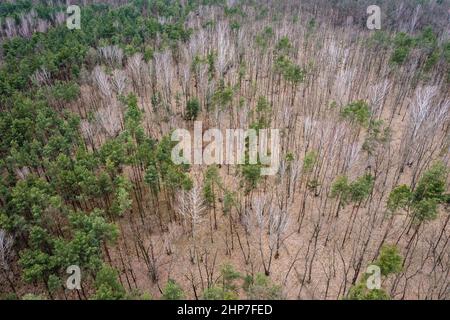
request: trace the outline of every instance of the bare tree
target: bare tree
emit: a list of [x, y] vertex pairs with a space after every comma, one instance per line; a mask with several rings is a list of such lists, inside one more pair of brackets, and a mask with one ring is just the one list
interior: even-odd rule
[[270, 238], [269, 242], [271, 247], [275, 248], [275, 253], [274, 258], [278, 260], [280, 247], [285, 239], [285, 233], [287, 229], [289, 222], [289, 217], [287, 208], [283, 208], [281, 203], [277, 205], [270, 206], [269, 211], [269, 238]]
[[7, 234], [5, 230], [0, 229], [0, 270], [3, 276], [9, 284], [14, 293], [16, 291], [15, 286], [13, 281], [10, 277], [10, 264], [13, 252], [13, 248], [14, 240], [12, 235]]
[[93, 71], [92, 74], [94, 81], [100, 91], [103, 95], [104, 97], [109, 98], [111, 97], [111, 88], [108, 77], [105, 73], [100, 66], [96, 66]]
[[117, 69], [113, 71], [113, 72], [111, 81], [115, 91], [118, 95], [122, 95], [124, 92], [126, 88], [127, 84], [127, 77], [124, 71], [122, 70]]
[[12, 253], [13, 242], [13, 238], [12, 236], [7, 234], [4, 230], [0, 229], [0, 267], [4, 270], [9, 270], [9, 264]]
[[111, 67], [122, 66], [123, 54], [123, 50], [119, 47], [117, 45], [113, 45], [113, 46], [100, 47], [98, 50], [100, 56], [103, 62], [110, 66]]
[[205, 202], [203, 198], [202, 190], [199, 186], [195, 186], [189, 191], [182, 190], [177, 193], [177, 209], [178, 213], [182, 216], [184, 221], [188, 221], [190, 225], [191, 230], [190, 232], [192, 239], [195, 239], [196, 233], [196, 228], [203, 220], [203, 216], [205, 212], [206, 208]]

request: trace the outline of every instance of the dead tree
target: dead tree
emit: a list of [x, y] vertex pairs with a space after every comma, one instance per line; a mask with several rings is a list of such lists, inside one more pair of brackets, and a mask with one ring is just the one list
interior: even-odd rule
[[190, 226], [190, 235], [192, 239], [195, 239], [197, 226], [203, 221], [203, 216], [206, 208], [202, 193], [202, 189], [198, 186], [194, 186], [190, 191], [181, 190], [177, 194], [177, 210], [179, 214], [183, 217], [183, 221], [188, 223]]
[[7, 234], [5, 230], [0, 229], [0, 269], [4, 277], [11, 287], [12, 291], [16, 293], [15, 287], [13, 281], [10, 277], [10, 264], [13, 253], [13, 248], [14, 240], [12, 235]]

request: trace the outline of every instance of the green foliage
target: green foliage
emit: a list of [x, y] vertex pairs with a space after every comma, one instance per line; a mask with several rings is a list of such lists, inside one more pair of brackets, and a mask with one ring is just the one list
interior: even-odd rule
[[151, 61], [154, 57], [154, 52], [152, 48], [145, 48], [144, 55], [144, 60], [147, 62]]
[[226, 190], [224, 194], [223, 205], [223, 209], [224, 215], [228, 215], [231, 211], [234, 205], [235, 207], [236, 203], [236, 197], [235, 193], [231, 192]]
[[208, 288], [204, 291], [203, 296], [204, 300], [234, 300], [238, 299], [238, 288], [235, 281], [241, 278], [241, 275], [235, 270], [233, 266], [229, 264], [222, 265], [221, 273], [222, 285], [215, 285]]
[[38, 280], [44, 280], [46, 276], [52, 267], [51, 261], [49, 255], [39, 250], [31, 250], [27, 249], [20, 252], [20, 258], [19, 263], [22, 268], [22, 274], [24, 281], [28, 282], [32, 282]]
[[72, 213], [70, 217], [71, 225], [74, 230], [73, 238], [69, 240], [58, 239], [54, 240], [54, 253], [52, 260], [56, 265], [62, 268], [75, 264], [90, 270], [97, 270], [101, 267], [102, 261], [102, 253], [101, 249], [103, 243], [114, 241], [117, 237], [118, 233], [116, 226], [107, 223], [101, 215], [101, 211], [95, 211], [88, 216], [80, 212]]
[[382, 289], [371, 289], [373, 290], [368, 289], [366, 284], [363, 280], [350, 288], [347, 296], [346, 299], [351, 300], [390, 300], [390, 296]]
[[408, 57], [412, 49], [420, 50], [426, 54], [426, 58], [424, 66], [424, 71], [427, 72], [438, 62], [441, 51], [445, 51], [445, 43], [440, 49], [437, 39], [437, 35], [434, 31], [431, 26], [428, 26], [423, 29], [421, 33], [415, 37], [407, 34], [403, 32], [397, 33], [394, 39], [394, 49], [390, 61], [395, 65], [400, 65], [404, 63]]
[[97, 300], [119, 300], [125, 298], [125, 290], [118, 280], [118, 274], [116, 270], [108, 265], [104, 264], [98, 272], [96, 276], [95, 283], [96, 293], [90, 299]]
[[216, 196], [215, 192], [215, 188], [217, 191], [217, 187], [221, 188], [222, 186], [222, 182], [219, 173], [218, 168], [216, 165], [212, 165], [207, 168], [205, 176], [203, 191], [204, 196], [207, 203], [211, 205], [215, 203]]
[[372, 192], [374, 184], [374, 177], [369, 174], [366, 174], [358, 178], [349, 185], [350, 193], [350, 201], [354, 203], [360, 203], [366, 199]]
[[308, 22], [308, 23], [307, 27], [309, 32], [312, 32], [315, 28], [317, 24], [315, 18], [311, 18]]
[[208, 70], [209, 78], [210, 80], [214, 78], [216, 73], [216, 54], [213, 52], [212, 52], [207, 55]]
[[200, 103], [198, 99], [197, 98], [193, 98], [193, 99], [188, 100], [186, 107], [186, 120], [192, 120], [190, 121], [196, 120], [198, 115], [200, 111]]
[[151, 294], [147, 292], [145, 292], [140, 296], [139, 300], [145, 300], [150, 301], [148, 300], [153, 300], [153, 298]]
[[32, 9], [32, 1], [30, 0], [16, 0], [18, 1], [10, 2], [4, 2], [0, 3], [0, 17], [16, 16], [20, 13], [27, 12]]
[[[154, 1], [149, 5], [151, 14], [145, 16], [141, 14], [142, 10], [137, 3], [117, 7], [109, 4], [95, 4], [83, 6], [83, 29], [75, 32], [62, 25], [51, 28], [45, 33], [35, 33], [30, 39], [17, 37], [4, 41], [4, 55], [7, 63], [0, 68], [0, 95], [2, 100], [15, 91], [26, 90], [29, 86], [29, 80], [36, 70], [46, 69], [54, 79], [76, 79], [79, 75], [81, 66], [86, 62], [87, 54], [90, 47], [96, 47], [101, 41], [105, 44], [118, 44], [125, 48], [128, 54], [138, 51], [145, 53], [147, 49], [145, 43], [160, 37], [165, 45], [188, 40], [192, 31], [185, 28], [183, 23], [189, 11], [194, 9], [198, 4], [181, 7], [177, 2], [168, 3], [161, 1], [156, 6]], [[40, 5], [35, 8], [39, 16], [47, 20], [53, 15], [65, 10], [66, 8], [48, 4], [44, 6]], [[6, 6], [0, 7], [0, 16], [19, 12], [30, 6], [29, 2], [26, 6]], [[171, 18], [169, 23], [160, 23], [157, 18], [159, 14]]]
[[12, 293], [5, 293], [1, 295], [0, 296], [0, 300], [10, 301], [15, 300], [19, 300], [18, 296], [16, 295], [18, 294]]
[[424, 199], [429, 199], [437, 201], [441, 201], [444, 193], [446, 189], [446, 181], [448, 173], [448, 169], [442, 162], [438, 162], [423, 174], [416, 187], [414, 193], [414, 201], [420, 201]]
[[290, 153], [287, 153], [285, 158], [287, 162], [292, 162], [295, 158], [296, 157], [292, 154], [294, 153], [288, 152]]
[[424, 71], [427, 72], [431, 70], [437, 63], [440, 57], [440, 50], [437, 48], [436, 48], [428, 55], [424, 66]]
[[129, 181], [124, 177], [120, 176], [115, 179], [114, 185], [116, 189], [114, 195], [114, 200], [111, 207], [111, 211], [114, 215], [119, 216], [123, 215], [127, 210], [131, 208], [132, 204], [132, 201], [130, 193], [131, 185]]
[[437, 216], [437, 208], [438, 202], [434, 199], [423, 199], [419, 201], [414, 203], [413, 208], [414, 221], [417, 223], [421, 223], [419, 222], [434, 220]]
[[53, 160], [62, 153], [66, 155], [71, 154], [78, 143], [79, 139], [78, 130], [79, 118], [68, 113], [60, 116], [41, 101], [34, 101], [21, 95], [14, 96], [15, 108], [9, 112], [0, 112], [0, 128], [2, 132], [2, 138], [0, 141], [0, 151], [3, 157], [10, 165], [25, 166], [36, 168], [43, 165], [42, 160]]
[[389, 127], [383, 127], [383, 120], [372, 120], [369, 122], [367, 135], [363, 144], [362, 149], [367, 152], [368, 155], [372, 155], [376, 150], [379, 146], [383, 146], [389, 141], [391, 134]]
[[377, 48], [387, 49], [389, 47], [391, 40], [390, 34], [386, 32], [381, 30], [376, 30], [368, 40], [368, 45]]
[[263, 50], [264, 52], [267, 48], [270, 40], [272, 38], [274, 34], [273, 29], [269, 26], [267, 26], [262, 32], [257, 35], [255, 39], [257, 46]]
[[31, 223], [33, 221], [40, 221], [45, 210], [50, 203], [50, 199], [53, 194], [51, 190], [51, 186], [44, 180], [31, 175], [25, 180], [21, 180], [17, 182], [16, 186], [11, 189], [11, 199], [9, 203], [10, 215], [15, 213], [21, 216]]
[[437, 43], [437, 37], [433, 30], [432, 26], [428, 26], [424, 28], [420, 34], [416, 39], [416, 45], [426, 48], [430, 50], [434, 49], [436, 47]]
[[124, 299], [127, 300], [148, 300], [146, 301], [153, 300], [153, 299], [152, 295], [148, 292], [142, 292], [138, 289], [132, 289], [131, 292], [127, 293]]
[[23, 295], [21, 299], [22, 300], [46, 300], [46, 298], [42, 295], [38, 295], [30, 293], [26, 293], [28, 294]]
[[311, 172], [314, 167], [314, 166], [316, 163], [318, 155], [316, 151], [313, 150], [306, 153], [303, 163], [303, 170], [308, 173]]
[[203, 299], [206, 300], [235, 300], [232, 298], [233, 299], [228, 299], [228, 297], [225, 297], [226, 293], [222, 287], [216, 286], [212, 286], [207, 288], [206, 288], [204, 292], [203, 293]]
[[450, 41], [447, 41], [447, 42], [443, 44], [442, 54], [447, 64], [447, 82], [450, 82]]
[[370, 117], [371, 115], [369, 105], [363, 100], [360, 100], [353, 102], [344, 107], [341, 111], [341, 117], [353, 123], [364, 127], [368, 127]]
[[443, 55], [447, 63], [450, 64], [450, 41], [447, 41], [443, 46]]
[[231, 103], [234, 95], [234, 91], [232, 87], [228, 87], [220, 86], [220, 88], [214, 93], [213, 100], [214, 104], [220, 106], [222, 110], [230, 106]]
[[216, 286], [212, 286], [204, 290], [203, 296], [203, 300], [235, 300], [239, 299], [237, 293], [231, 291], [227, 291], [222, 288], [223, 287]]
[[198, 73], [202, 64], [204, 63], [204, 61], [201, 56], [197, 55], [196, 54], [193, 58], [191, 66], [191, 70], [195, 73]]
[[412, 193], [409, 187], [405, 185], [401, 185], [394, 188], [390, 193], [387, 202], [387, 208], [393, 213], [394, 213], [400, 209], [406, 209], [410, 204], [412, 197]]
[[316, 179], [310, 179], [309, 181], [308, 179], [307, 186], [308, 190], [310, 190], [312, 192], [316, 192], [318, 188], [320, 185], [319, 181]]
[[398, 65], [404, 63], [409, 54], [411, 49], [414, 45], [414, 39], [407, 34], [403, 32], [399, 32], [401, 33], [397, 33], [394, 39], [394, 51], [391, 57], [391, 62]]
[[113, 224], [108, 224], [102, 216], [101, 210], [93, 210], [90, 215], [80, 212], [73, 212], [69, 214], [69, 226], [73, 233], [72, 239], [53, 238], [42, 228], [38, 226], [32, 226], [30, 233], [30, 242], [31, 249], [21, 250], [20, 255], [19, 263], [22, 268], [23, 279], [27, 282], [31, 282], [40, 280], [52, 284], [56, 284], [54, 274], [70, 265], [74, 264], [92, 270], [97, 270], [101, 264], [101, 247], [103, 243], [115, 240], [118, 234], [117, 228]]
[[437, 162], [430, 167], [421, 177], [415, 189], [412, 192], [406, 185], [398, 186], [392, 190], [388, 198], [387, 207], [392, 213], [399, 209], [412, 208], [413, 221], [417, 224], [435, 219], [438, 213], [438, 205], [445, 202], [447, 198], [446, 192], [446, 181], [448, 173], [448, 169], [442, 162]]
[[159, 174], [156, 165], [152, 164], [146, 170], [144, 179], [145, 183], [149, 185], [151, 189], [154, 193], [157, 193], [159, 189]]
[[384, 245], [381, 250], [379, 257], [375, 263], [376, 265], [380, 267], [382, 276], [386, 276], [398, 273], [402, 271], [403, 258], [398, 249], [395, 245]]
[[230, 7], [226, 6], [224, 9], [225, 15], [228, 16], [234, 16], [239, 15], [237, 16], [245, 17], [246, 15], [244, 11], [243, 11], [241, 6], [237, 5], [235, 5]]
[[262, 273], [256, 273], [254, 277], [249, 276], [245, 278], [244, 289], [247, 293], [249, 299], [260, 300], [277, 300], [282, 298], [281, 287], [277, 285], [273, 284], [269, 277]]
[[99, 152], [99, 156], [100, 160], [105, 166], [110, 175], [114, 176], [122, 164], [124, 164], [126, 160], [126, 154], [125, 145], [121, 138], [109, 140], [103, 144]]
[[270, 126], [271, 118], [271, 113], [272, 109], [270, 104], [268, 100], [263, 96], [259, 96], [258, 99], [256, 106], [256, 112], [258, 127], [262, 128], [266, 128]]
[[153, 193], [157, 194], [161, 188], [167, 188], [170, 190], [174, 191], [180, 188], [186, 190], [190, 190], [192, 187], [192, 181], [187, 173], [188, 167], [187, 165], [177, 165], [172, 162], [171, 156], [171, 152], [176, 143], [170, 140], [170, 136], [164, 136], [159, 143], [148, 152], [149, 156], [148, 163], [144, 180], [150, 187]]
[[262, 7], [262, 6], [258, 8], [257, 17], [256, 15], [256, 20], [259, 20], [267, 18], [268, 14], [268, 8], [266, 7]]
[[287, 81], [293, 85], [297, 85], [302, 82], [303, 82], [306, 75], [306, 70], [302, 68], [294, 63], [290, 61], [290, 59], [283, 55], [277, 58], [275, 62], [275, 69], [278, 73], [282, 74], [286, 81]]
[[292, 48], [292, 45], [288, 37], [282, 37], [277, 44], [275, 48], [278, 53], [282, 55], [287, 55]]
[[334, 181], [331, 187], [330, 197], [335, 198], [340, 198], [340, 199], [344, 206], [348, 203], [350, 192], [348, 176], [338, 176]]
[[357, 205], [361, 204], [371, 193], [374, 185], [374, 178], [370, 174], [366, 174], [362, 176], [351, 182], [350, 183], [346, 176], [340, 176], [336, 178], [332, 185], [330, 195], [333, 199], [339, 197], [341, 204], [344, 206], [351, 202]]
[[180, 300], [184, 299], [184, 292], [182, 288], [173, 280], [169, 279], [166, 285], [163, 289], [163, 294], [162, 298], [166, 300]]
[[236, 291], [237, 287], [234, 283], [234, 281], [240, 278], [241, 276], [239, 272], [237, 272], [231, 264], [226, 264], [222, 266], [221, 273], [223, 284], [223, 286], [225, 290], [229, 290]]
[[138, 133], [142, 119], [142, 112], [138, 106], [137, 97], [133, 94], [129, 94], [124, 100], [127, 107], [125, 114], [125, 128], [133, 137]]
[[261, 165], [259, 164], [251, 164], [247, 163], [241, 166], [241, 172], [244, 179], [244, 185], [246, 189], [246, 192], [250, 192], [251, 190], [255, 189], [262, 178], [261, 173]]
[[232, 21], [230, 24], [230, 29], [233, 31], [237, 31], [241, 28], [241, 24], [240, 23], [236, 21]]
[[51, 103], [53, 102], [61, 104], [70, 102], [74, 100], [79, 96], [80, 90], [79, 86], [76, 83], [70, 82], [65, 83], [65, 82], [58, 81], [50, 87], [42, 89], [37, 95], [42, 95], [44, 99], [46, 99]]
[[[382, 276], [386, 277], [392, 274], [398, 273], [402, 271], [403, 258], [395, 245], [384, 245], [381, 249], [380, 255], [374, 264], [380, 267]], [[390, 300], [389, 294], [383, 289], [368, 289], [367, 285], [367, 281], [370, 274], [364, 273], [360, 281], [351, 287], [348, 294], [344, 299], [353, 300]]]
[[49, 290], [51, 293], [55, 293], [56, 292], [62, 288], [62, 283], [61, 279], [57, 276], [55, 275], [50, 275], [48, 279], [47, 285]]

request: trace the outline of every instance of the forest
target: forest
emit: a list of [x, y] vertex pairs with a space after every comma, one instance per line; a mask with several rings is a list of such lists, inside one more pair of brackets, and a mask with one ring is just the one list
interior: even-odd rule
[[[0, 300], [300, 300], [450, 300], [450, 0], [79, 0], [9, 0], [0, 2]], [[184, 129], [193, 133], [196, 121], [201, 121], [204, 129], [253, 129], [260, 136], [265, 129], [279, 129], [280, 164], [274, 175], [264, 175], [265, 163], [219, 164], [177, 164], [172, 157], [174, 129]], [[369, 29], [366, 24], [370, 4], [381, 7], [381, 29]], [[80, 7], [80, 28], [68, 29], [68, 3]], [[369, 288], [373, 267], [380, 271], [378, 287]], [[69, 285], [78, 271], [80, 278], [75, 288]]]

